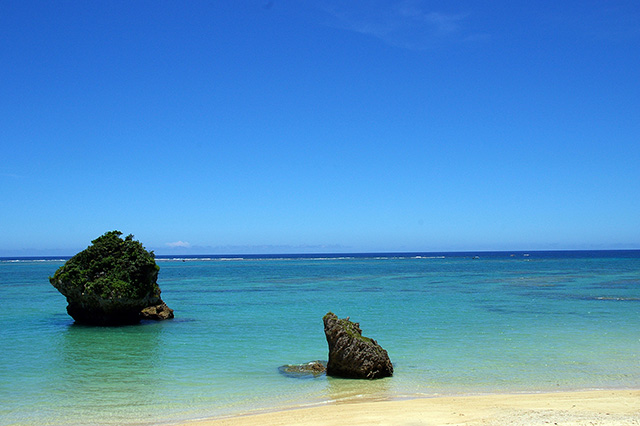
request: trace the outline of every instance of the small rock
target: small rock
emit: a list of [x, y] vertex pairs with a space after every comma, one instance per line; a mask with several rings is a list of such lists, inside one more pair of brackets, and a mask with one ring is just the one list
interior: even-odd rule
[[161, 299], [159, 304], [147, 307], [143, 309], [140, 313], [140, 318], [147, 320], [163, 320], [170, 319], [174, 318], [174, 313], [173, 309], [169, 308]]
[[326, 373], [326, 361], [312, 361], [304, 364], [284, 365], [278, 368], [279, 372], [284, 375], [289, 377], [298, 378], [311, 378], [320, 376]]

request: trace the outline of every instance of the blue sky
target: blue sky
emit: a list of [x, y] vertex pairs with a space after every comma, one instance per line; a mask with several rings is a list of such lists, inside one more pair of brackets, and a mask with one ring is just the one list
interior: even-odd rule
[[346, 1], [55, 1], [6, 0], [0, 8], [0, 255], [73, 254], [110, 229], [131, 233], [155, 253], [252, 253], [640, 248], [640, 7], [636, 1]]

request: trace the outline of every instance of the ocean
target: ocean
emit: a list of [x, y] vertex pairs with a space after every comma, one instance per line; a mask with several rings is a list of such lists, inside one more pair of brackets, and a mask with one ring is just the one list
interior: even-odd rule
[[[0, 425], [143, 425], [172, 424], [188, 420], [339, 401], [477, 394], [640, 388], [640, 251], [558, 251], [548, 252], [414, 253], [320, 255], [157, 257], [162, 298], [175, 311], [176, 319], [115, 328], [79, 326], [66, 314], [66, 300], [47, 281], [65, 259], [40, 258], [0, 259]], [[329, 357], [321, 317], [330, 311], [360, 323], [363, 335], [374, 338], [387, 350], [394, 365], [394, 377], [373, 381], [327, 378], [292, 378], [279, 373], [280, 365], [304, 363]]]

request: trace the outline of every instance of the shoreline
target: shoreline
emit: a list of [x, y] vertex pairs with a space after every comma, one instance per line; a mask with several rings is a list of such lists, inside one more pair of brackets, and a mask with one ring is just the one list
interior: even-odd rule
[[294, 425], [311, 426], [408, 425], [523, 426], [550, 425], [573, 426], [640, 426], [640, 389], [620, 390], [593, 390], [534, 393], [517, 393], [424, 397], [377, 400], [363, 400], [335, 401], [320, 405], [300, 406], [237, 414], [233, 416], [218, 417], [181, 422], [180, 426], [245, 426], [259, 424], [263, 426], [277, 426]]

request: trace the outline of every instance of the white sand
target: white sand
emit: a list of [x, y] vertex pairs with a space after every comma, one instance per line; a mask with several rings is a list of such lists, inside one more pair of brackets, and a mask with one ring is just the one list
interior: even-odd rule
[[640, 426], [640, 390], [613, 390], [535, 394], [516, 394], [426, 398], [421, 399], [361, 402], [334, 404], [225, 418], [184, 423], [184, 426], [235, 426], [258, 425], [262, 426], [291, 425], [315, 426], [394, 425], [410, 426], [427, 425], [435, 426], [444, 425], [525, 426]]

